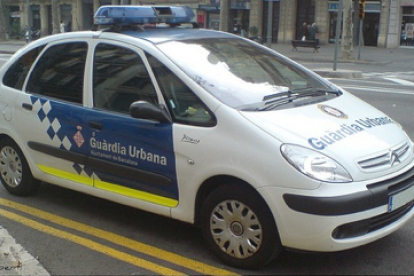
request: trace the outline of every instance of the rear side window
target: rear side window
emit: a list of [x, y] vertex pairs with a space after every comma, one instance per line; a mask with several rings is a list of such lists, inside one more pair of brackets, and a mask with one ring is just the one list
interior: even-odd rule
[[77, 103], [82, 103], [83, 87], [83, 81], [85, 68], [85, 64], [87, 52], [87, 44], [83, 42], [76, 42], [57, 45], [50, 47], [40, 58], [31, 74], [26, 90], [31, 93], [37, 94], [62, 100]]
[[101, 109], [124, 113], [129, 113], [131, 104], [137, 101], [146, 101], [157, 105], [158, 101], [155, 89], [141, 57], [135, 52], [125, 48], [113, 45], [101, 43], [97, 46], [94, 54], [93, 75], [93, 85], [94, 107]]
[[30, 51], [22, 56], [14, 63], [9, 68], [6, 72], [3, 79], [3, 84], [9, 87], [16, 88], [14, 89], [22, 90], [23, 85], [26, 77], [33, 63], [37, 57], [44, 47], [45, 46], [38, 47]]

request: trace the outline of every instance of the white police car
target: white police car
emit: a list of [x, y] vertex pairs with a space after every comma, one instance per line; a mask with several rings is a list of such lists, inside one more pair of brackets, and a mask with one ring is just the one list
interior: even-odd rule
[[388, 116], [294, 62], [259, 44], [228, 33], [181, 27], [195, 15], [188, 7], [104, 6], [97, 11], [95, 18], [100, 30], [59, 34], [40, 39], [19, 50], [0, 71], [0, 163], [1, 181], [10, 193], [21, 196], [29, 195], [38, 189], [40, 180], [194, 224], [200, 226], [208, 244], [221, 260], [230, 265], [245, 268], [259, 267], [273, 260], [283, 248], [322, 252], [343, 250], [372, 242], [397, 230], [414, 215], [414, 165], [413, 144], [398, 124]]

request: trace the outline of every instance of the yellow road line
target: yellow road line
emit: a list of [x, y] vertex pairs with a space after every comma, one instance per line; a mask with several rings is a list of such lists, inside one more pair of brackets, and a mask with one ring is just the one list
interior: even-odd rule
[[78, 244], [86, 247], [90, 249], [104, 254], [116, 259], [132, 264], [132, 265], [141, 267], [147, 270], [149, 270], [161, 275], [182, 275], [184, 274], [176, 271], [142, 259], [126, 253], [116, 250], [112, 248], [87, 239], [72, 234], [55, 228], [50, 227], [35, 221], [5, 210], [0, 209], [0, 215], [2, 216], [40, 231]]
[[6, 206], [29, 214], [65, 227], [73, 229], [111, 242], [150, 256], [173, 263], [178, 265], [198, 272], [204, 275], [237, 275], [236, 273], [205, 264], [205, 263], [190, 259], [174, 253], [133, 240], [107, 231], [96, 228], [74, 221], [34, 208], [1, 198], [0, 199], [0, 205]]

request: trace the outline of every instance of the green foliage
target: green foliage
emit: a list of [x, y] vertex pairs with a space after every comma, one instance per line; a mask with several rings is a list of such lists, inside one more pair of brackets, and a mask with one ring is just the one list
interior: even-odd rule
[[255, 36], [258, 34], [258, 28], [255, 26], [251, 26], [250, 25], [249, 30], [250, 35]]
[[10, 38], [15, 39], [20, 39], [24, 38], [24, 30], [22, 30], [21, 26], [17, 24], [15, 24], [10, 27], [9, 34]]

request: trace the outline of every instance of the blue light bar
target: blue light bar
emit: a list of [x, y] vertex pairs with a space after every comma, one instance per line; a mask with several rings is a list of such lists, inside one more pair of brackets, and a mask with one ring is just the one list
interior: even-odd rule
[[170, 24], [191, 23], [195, 15], [191, 8], [187, 6], [101, 6], [94, 15], [94, 23], [97, 25], [112, 25], [116, 24], [120, 25], [141, 24], [150, 24], [163, 23]]

